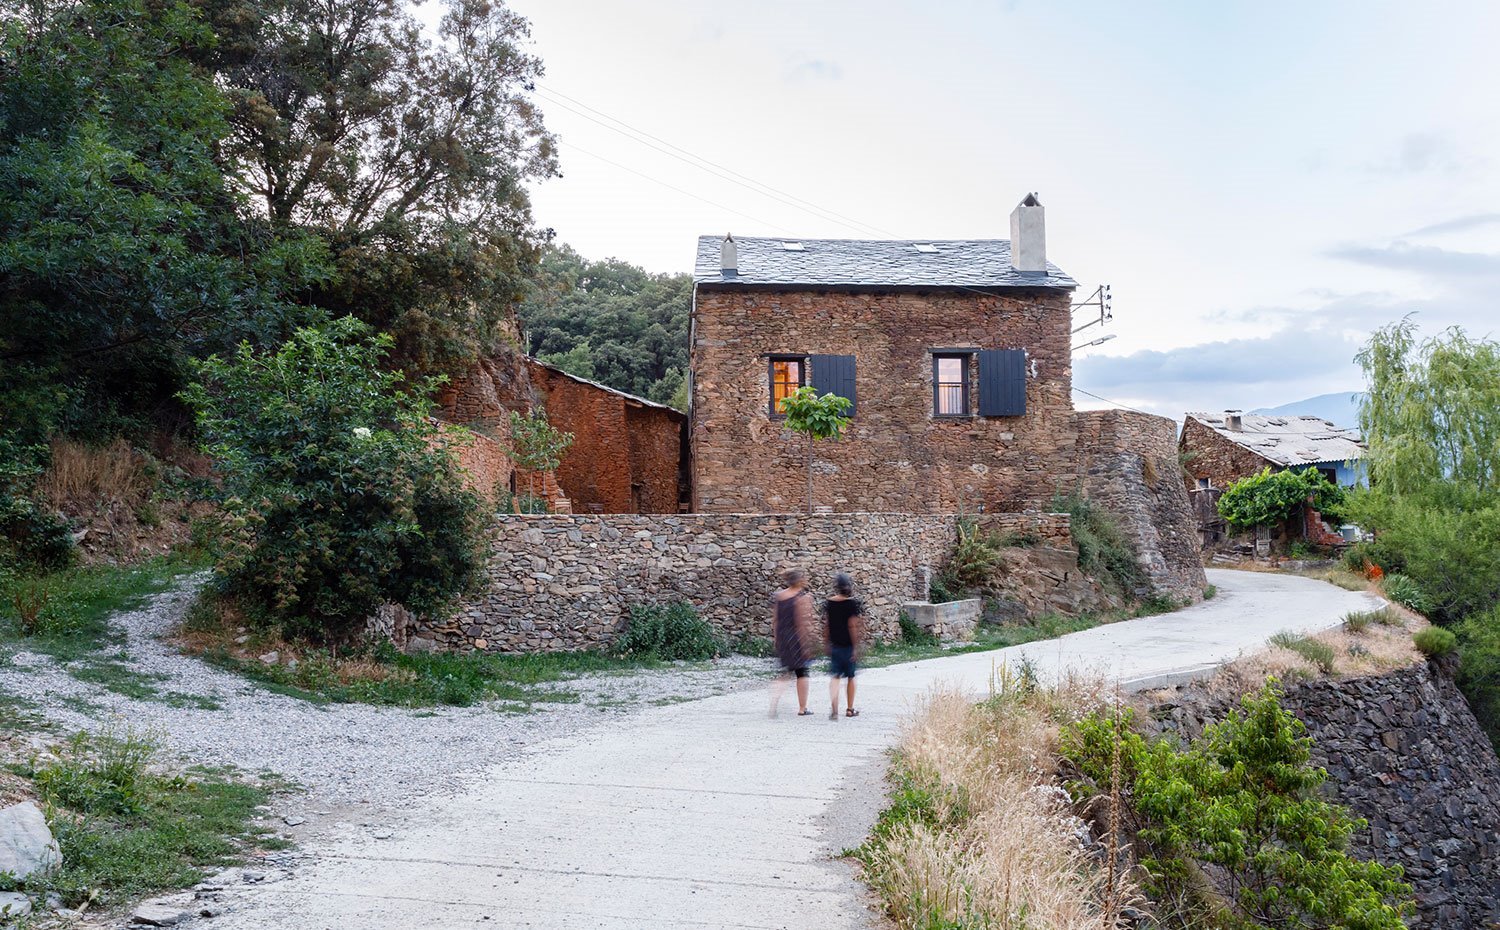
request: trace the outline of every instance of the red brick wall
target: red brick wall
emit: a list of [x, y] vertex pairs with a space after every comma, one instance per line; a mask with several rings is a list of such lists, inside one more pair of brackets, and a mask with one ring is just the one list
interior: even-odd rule
[[1218, 434], [1215, 430], [1188, 415], [1178, 443], [1180, 453], [1195, 453], [1183, 464], [1190, 477], [1184, 478], [1188, 488], [1197, 488], [1198, 479], [1208, 478], [1213, 487], [1224, 489], [1237, 480], [1256, 474], [1269, 465], [1274, 470], [1281, 470], [1278, 466], [1256, 453]]
[[[438, 398], [445, 418], [508, 438], [508, 411], [544, 408], [552, 425], [575, 436], [555, 475], [538, 475], [536, 485], [560, 511], [564, 497], [577, 513], [677, 512], [678, 508], [684, 414], [636, 402], [618, 393], [573, 378], [514, 353], [481, 361], [469, 376], [453, 382]], [[525, 471], [518, 475], [518, 488], [527, 488]]]
[[[702, 512], [788, 512], [806, 507], [806, 442], [769, 417], [767, 353], [856, 355], [857, 414], [844, 440], [817, 444], [813, 502], [841, 512], [868, 511], [928, 513], [978, 509], [1016, 510], [1044, 505], [1058, 487], [1071, 487], [1077, 481], [1071, 404], [1070, 291], [1009, 292], [1003, 296], [961, 291], [863, 293], [699, 288], [695, 297], [693, 346], [692, 487], [694, 510]], [[931, 349], [945, 347], [1026, 348], [1035, 375], [1027, 380], [1027, 413], [1021, 417], [945, 419], [933, 417]], [[971, 391], [970, 408], [977, 408], [977, 394]]]

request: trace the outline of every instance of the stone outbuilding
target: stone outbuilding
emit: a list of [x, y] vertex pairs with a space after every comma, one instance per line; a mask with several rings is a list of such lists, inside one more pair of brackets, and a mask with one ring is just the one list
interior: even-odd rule
[[1231, 410], [1220, 414], [1187, 412], [1178, 445], [1189, 489], [1226, 489], [1231, 483], [1259, 473], [1269, 467], [1272, 471], [1316, 469], [1332, 483], [1348, 488], [1365, 482], [1362, 464], [1366, 449], [1357, 430], [1340, 427], [1323, 418], [1310, 415], [1260, 415]]

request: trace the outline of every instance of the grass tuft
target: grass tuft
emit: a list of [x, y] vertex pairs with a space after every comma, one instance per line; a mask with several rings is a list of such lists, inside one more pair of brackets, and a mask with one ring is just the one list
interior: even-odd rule
[[1336, 655], [1334, 648], [1326, 642], [1289, 632], [1281, 632], [1271, 637], [1269, 641], [1271, 645], [1286, 649], [1298, 654], [1325, 674], [1330, 674], [1334, 671]]

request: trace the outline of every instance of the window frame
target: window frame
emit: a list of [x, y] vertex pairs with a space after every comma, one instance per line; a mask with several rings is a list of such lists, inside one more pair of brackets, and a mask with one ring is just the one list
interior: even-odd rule
[[[949, 351], [935, 350], [931, 353], [932, 391], [932, 399], [931, 412], [934, 419], [964, 419], [974, 417], [970, 396], [973, 380], [972, 369], [973, 351]], [[940, 392], [942, 384], [939, 379], [941, 361], [950, 359], [958, 360], [960, 364], [961, 390], [962, 409], [957, 413], [945, 413], [940, 410]]]
[[776, 363], [798, 362], [798, 379], [796, 387], [800, 388], [808, 385], [808, 362], [809, 356], [792, 353], [767, 354], [767, 407], [769, 417], [774, 420], [785, 419], [786, 414], [777, 410], [776, 385]]

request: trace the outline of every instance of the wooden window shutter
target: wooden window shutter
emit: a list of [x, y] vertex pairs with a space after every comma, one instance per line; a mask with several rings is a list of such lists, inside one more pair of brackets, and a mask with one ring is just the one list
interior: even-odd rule
[[852, 355], [814, 355], [810, 357], [811, 369], [811, 383], [820, 396], [827, 393], [831, 393], [847, 398], [852, 402], [846, 413], [851, 416], [855, 413], [856, 395], [856, 358]]
[[1020, 349], [1003, 349], [999, 350], [985, 350], [978, 353], [979, 400], [979, 412], [981, 416], [1020, 416], [1026, 413], [1026, 352]]

